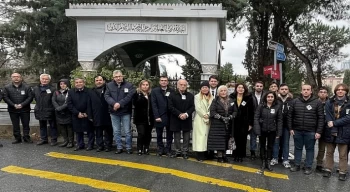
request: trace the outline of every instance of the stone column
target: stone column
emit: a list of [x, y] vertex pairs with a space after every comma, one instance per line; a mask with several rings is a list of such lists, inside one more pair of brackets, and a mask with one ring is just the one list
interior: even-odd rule
[[95, 69], [97, 69], [99, 65], [99, 61], [79, 61], [79, 62], [82, 67], [81, 73], [82, 72], [85, 78], [89, 73], [97, 74], [97, 70]]
[[217, 64], [201, 64], [203, 73], [201, 75], [201, 81], [209, 80], [209, 77], [212, 75], [217, 75]]

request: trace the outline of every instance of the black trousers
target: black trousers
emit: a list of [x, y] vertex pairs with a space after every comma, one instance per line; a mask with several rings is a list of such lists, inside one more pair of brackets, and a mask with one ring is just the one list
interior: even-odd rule
[[170, 153], [171, 151], [171, 147], [173, 140], [173, 133], [170, 129], [168, 125], [166, 128], [165, 126], [166, 132], [166, 146], [164, 146], [163, 139], [163, 137], [164, 127], [156, 127], [157, 139], [158, 154], [159, 153]]
[[58, 130], [63, 138], [65, 143], [67, 140], [69, 143], [73, 143], [74, 139], [74, 133], [72, 129], [72, 125], [70, 124], [57, 124]]
[[30, 112], [23, 112], [17, 113], [9, 112], [10, 117], [13, 127], [13, 134], [16, 140], [21, 140], [22, 138], [21, 139], [20, 121], [21, 121], [23, 128], [23, 137], [26, 138], [30, 138], [29, 131], [30, 133], [29, 121], [30, 123]]
[[236, 158], [242, 158], [246, 157], [246, 153], [247, 137], [247, 133], [243, 133], [241, 134], [234, 134], [234, 138], [236, 143], [236, 150], [233, 151], [233, 156]]
[[267, 132], [263, 132], [262, 130], [261, 135], [259, 138], [260, 146], [260, 155], [261, 159], [265, 159], [270, 160], [272, 159], [272, 153], [275, 140], [276, 136], [276, 131]]
[[149, 147], [152, 137], [152, 128], [154, 128], [150, 125], [144, 124], [138, 124], [140, 125], [136, 125], [137, 130], [138, 134], [137, 141], [137, 148], [138, 152], [139, 150], [143, 151], [145, 149], [149, 149]]
[[110, 148], [112, 147], [113, 139], [113, 130], [112, 125], [105, 125], [103, 126], [99, 126], [95, 127], [96, 133], [96, 143], [99, 148]]

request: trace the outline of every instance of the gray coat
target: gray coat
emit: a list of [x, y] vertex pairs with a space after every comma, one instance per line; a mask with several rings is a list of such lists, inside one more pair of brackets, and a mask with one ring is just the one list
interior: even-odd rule
[[56, 119], [57, 123], [60, 124], [71, 124], [72, 120], [71, 115], [71, 113], [68, 108], [67, 102], [68, 94], [68, 90], [66, 90], [62, 92], [60, 91], [55, 91], [55, 92], [52, 98], [52, 103], [55, 109]]

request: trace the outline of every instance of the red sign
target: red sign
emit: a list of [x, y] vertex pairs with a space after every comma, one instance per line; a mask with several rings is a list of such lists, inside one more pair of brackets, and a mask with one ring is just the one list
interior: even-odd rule
[[[266, 75], [271, 74], [274, 68], [274, 65], [268, 65], [270, 66], [266, 66], [263, 68], [264, 70], [263, 74]], [[279, 71], [279, 65], [277, 65], [276, 68], [277, 71]]]
[[274, 79], [278, 79], [279, 81], [280, 77], [280, 73], [279, 69], [275, 71], [273, 69], [271, 72], [271, 77]]

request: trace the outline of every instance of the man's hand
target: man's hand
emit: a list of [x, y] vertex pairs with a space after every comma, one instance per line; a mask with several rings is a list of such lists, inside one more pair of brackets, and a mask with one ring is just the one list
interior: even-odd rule
[[181, 113], [179, 116], [180, 119], [183, 120], [187, 119], [187, 115], [185, 113]]
[[333, 121], [329, 121], [327, 124], [329, 128], [331, 128], [335, 125], [333, 125]]
[[292, 129], [290, 132], [291, 137], [292, 136], [294, 136], [294, 131]]
[[252, 128], [252, 126], [250, 124], [248, 130], [249, 132]]
[[321, 136], [321, 134], [317, 133], [316, 132], [315, 137], [316, 140], [320, 138]]
[[120, 107], [120, 104], [119, 103], [115, 103], [113, 107], [113, 108], [116, 112]]
[[17, 105], [20, 110], [22, 107], [22, 106], [23, 105], [19, 104]]
[[82, 113], [82, 114], [85, 118], [89, 116], [85, 113]]
[[80, 112], [79, 111], [78, 118], [84, 118], [84, 115]]
[[162, 122], [161, 118], [158, 118], [154, 120], [157, 122]]

